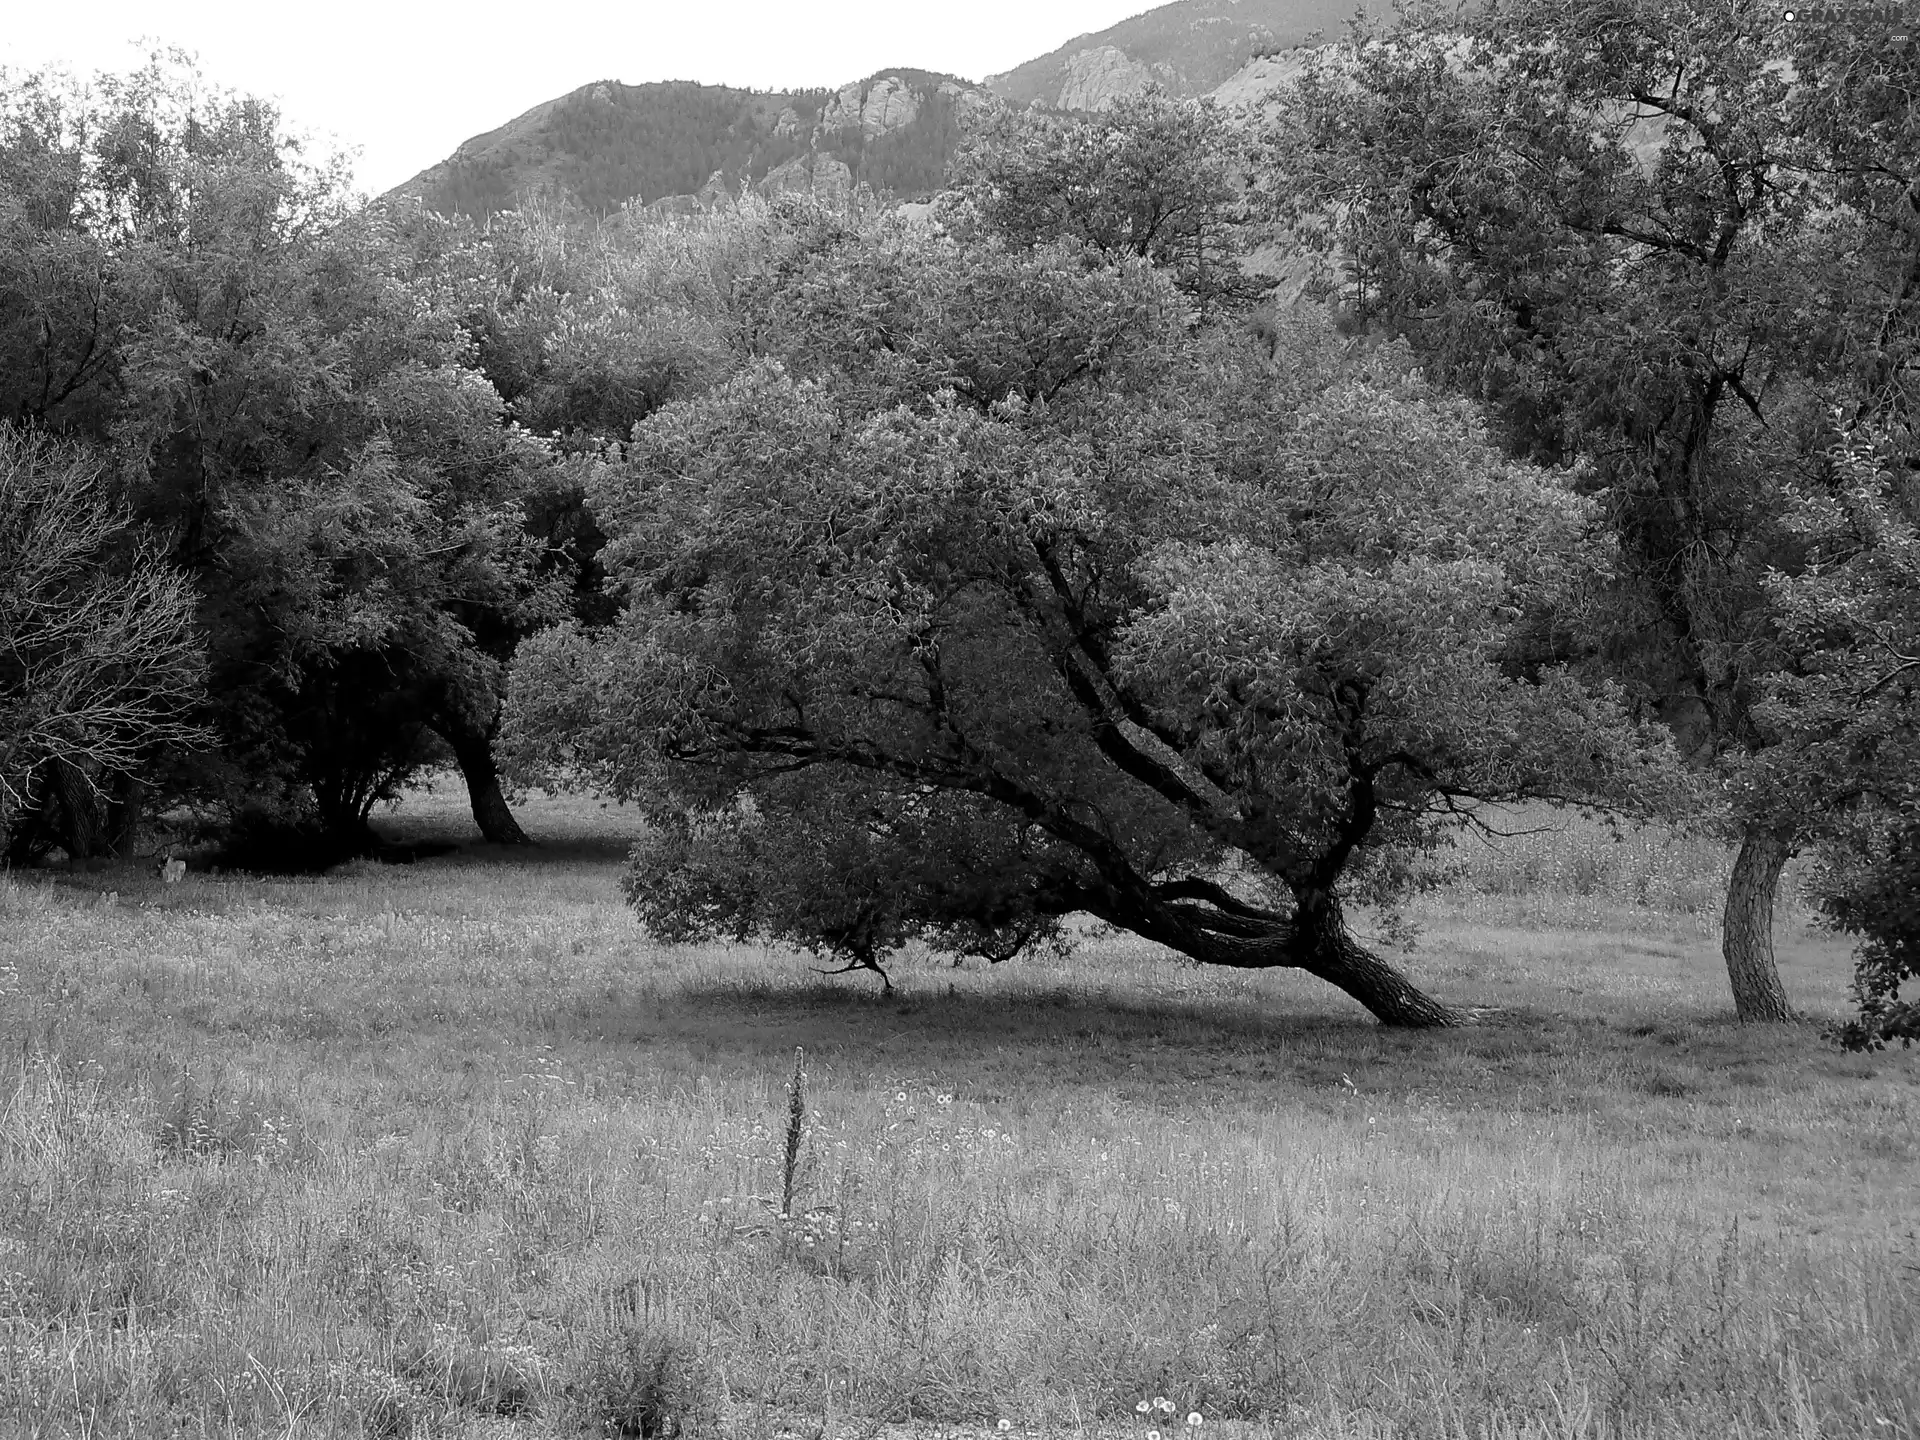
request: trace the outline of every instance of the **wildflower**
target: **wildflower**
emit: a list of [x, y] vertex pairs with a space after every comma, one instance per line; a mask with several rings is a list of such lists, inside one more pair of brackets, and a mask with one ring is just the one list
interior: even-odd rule
[[1199, 1412], [1195, 1411], [1189, 1413], [1186, 1419], [1187, 1426], [1192, 1427], [1199, 1427], [1203, 1422], [1203, 1418]]
[[1011, 1419], [1003, 1418], [998, 1421], [998, 1429], [1002, 1432], [1010, 1431], [1012, 1427]]
[[1175, 1409], [1174, 1403], [1166, 1397], [1158, 1395], [1153, 1402], [1156, 1409], [1169, 1414], [1173, 1413]]
[[1143, 1399], [1135, 1406], [1138, 1413], [1145, 1414], [1152, 1408], [1150, 1401]]
[[1146, 1440], [1162, 1440], [1161, 1434], [1156, 1428], [1147, 1432]]

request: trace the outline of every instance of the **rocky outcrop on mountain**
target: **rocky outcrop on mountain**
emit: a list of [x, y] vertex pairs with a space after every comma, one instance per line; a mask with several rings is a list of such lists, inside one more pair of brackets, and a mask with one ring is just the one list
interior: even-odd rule
[[919, 115], [921, 105], [912, 88], [900, 77], [888, 75], [845, 87], [829, 102], [821, 117], [821, 128], [828, 131], [857, 127], [865, 135], [876, 136], [909, 124]]
[[1123, 68], [1107, 52], [1117, 52], [1130, 66], [1139, 67], [1175, 96], [1206, 95], [1257, 56], [1301, 44], [1316, 30], [1333, 37], [1358, 6], [1376, 15], [1391, 12], [1387, 0], [1175, 0], [1097, 33], [1080, 37], [1005, 74], [986, 77], [987, 88], [1018, 107], [1036, 101], [1065, 108], [1096, 109], [1098, 104], [1077, 103], [1130, 92], [1117, 88], [1137, 72]]
[[1112, 46], [1101, 46], [1076, 53], [1066, 62], [1057, 102], [1063, 110], [1098, 111], [1106, 109], [1118, 99], [1138, 93], [1156, 78], [1152, 69], [1131, 59], [1124, 51]]
[[770, 171], [755, 187], [769, 198], [787, 193], [810, 195], [831, 205], [842, 206], [850, 200], [854, 182], [853, 172], [848, 165], [828, 153], [818, 152], [794, 158]]
[[1274, 108], [1274, 94], [1282, 87], [1298, 79], [1305, 69], [1312, 51], [1304, 47], [1269, 55], [1257, 57], [1213, 90], [1209, 97], [1226, 107], [1251, 106], [1270, 111]]

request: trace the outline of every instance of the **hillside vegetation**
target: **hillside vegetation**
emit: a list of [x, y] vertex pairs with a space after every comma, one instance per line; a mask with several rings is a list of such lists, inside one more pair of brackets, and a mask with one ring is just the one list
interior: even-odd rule
[[1100, 69], [1140, 70], [1174, 94], [1188, 96], [1210, 92], [1259, 55], [1301, 45], [1317, 30], [1332, 36], [1359, 8], [1381, 13], [1379, 0], [1188, 0], [1178, 0], [1122, 21], [1103, 31], [1081, 37], [985, 82], [996, 95], [1020, 107], [1037, 100], [1052, 105], [1069, 104], [1076, 78], [1084, 80]]
[[979, 92], [944, 75], [900, 69], [836, 90], [758, 92], [682, 81], [629, 85], [607, 80], [582, 87], [463, 144], [452, 158], [418, 175], [393, 193], [419, 196], [436, 213], [482, 217], [512, 207], [535, 192], [602, 216], [630, 202], [648, 204], [668, 197], [729, 192], [766, 181], [787, 166], [819, 156], [848, 167], [844, 183], [911, 198], [937, 189], [958, 139], [957, 111]]

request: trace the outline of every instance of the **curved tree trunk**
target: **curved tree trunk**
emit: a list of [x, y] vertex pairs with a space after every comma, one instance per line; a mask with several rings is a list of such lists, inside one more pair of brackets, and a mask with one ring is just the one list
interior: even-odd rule
[[1396, 967], [1359, 944], [1342, 925], [1339, 935], [1327, 937], [1299, 967], [1342, 990], [1369, 1010], [1384, 1025], [1408, 1028], [1438, 1028], [1466, 1023], [1473, 1017], [1422, 992]]
[[468, 787], [471, 811], [485, 842], [502, 845], [530, 845], [534, 843], [519, 826], [504, 798], [497, 766], [492, 755], [490, 735], [450, 714], [443, 716], [435, 726], [453, 751]]
[[1738, 1018], [1744, 1022], [1785, 1022], [1796, 1018], [1780, 981], [1773, 948], [1772, 925], [1778, 880], [1791, 851], [1786, 839], [1770, 827], [1748, 825], [1731, 876], [1723, 920], [1723, 951]]
[[1434, 1028], [1472, 1023], [1476, 1014], [1437, 1001], [1416, 987], [1399, 969], [1361, 945], [1347, 928], [1338, 898], [1326, 893], [1305, 895], [1291, 916], [1245, 906], [1208, 881], [1188, 881], [1155, 887], [1155, 898], [1181, 897], [1181, 903], [1117, 906], [1111, 912], [1093, 911], [1100, 918], [1166, 945], [1202, 963], [1253, 969], [1296, 968], [1327, 982], [1359, 1002], [1384, 1025], [1408, 1028]]
[[1384, 1025], [1409, 1028], [1432, 1028], [1463, 1024], [1471, 1017], [1432, 998], [1413, 985], [1399, 969], [1359, 944], [1347, 927], [1339, 903], [1329, 896], [1316, 905], [1302, 908], [1294, 920], [1288, 942], [1296, 957], [1293, 964], [1345, 992], [1368, 1009]]

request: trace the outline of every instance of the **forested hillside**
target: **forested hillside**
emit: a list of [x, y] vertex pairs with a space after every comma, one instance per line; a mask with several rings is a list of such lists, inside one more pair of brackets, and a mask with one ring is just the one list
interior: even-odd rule
[[867, 185], [878, 194], [917, 199], [939, 188], [958, 141], [960, 115], [991, 94], [1022, 108], [1036, 100], [1067, 110], [1098, 110], [1153, 83], [1180, 97], [1206, 94], [1260, 55], [1298, 45], [1315, 31], [1334, 32], [1358, 9], [1382, 10], [1382, 0], [1178, 0], [1067, 44], [980, 85], [924, 70], [892, 69], [835, 89], [759, 92], [683, 81], [629, 85], [610, 80], [587, 84], [462, 144], [453, 156], [397, 188], [394, 193], [421, 197], [437, 213], [482, 217], [511, 207], [528, 194], [544, 192], [601, 215], [628, 203], [697, 195], [713, 182], [735, 194], [744, 183], [772, 190]]
[[453, 157], [401, 186], [396, 193], [420, 196], [437, 213], [480, 217], [512, 207], [528, 193], [547, 193], [599, 215], [627, 204], [697, 194], [711, 182], [732, 193], [808, 156], [824, 156], [847, 166], [846, 184], [869, 184], [876, 192], [911, 197], [937, 189], [958, 137], [958, 113], [980, 92], [951, 78], [924, 71], [901, 69], [834, 91], [757, 92], [681, 81], [628, 85], [610, 80], [587, 85], [462, 145]]
[[1101, 32], [1083, 36], [1000, 75], [987, 77], [986, 85], [998, 96], [1020, 107], [1037, 100], [1067, 108], [1097, 108], [1115, 93], [1126, 93], [1153, 79], [1177, 95], [1199, 95], [1213, 89], [1258, 55], [1300, 45], [1316, 30], [1333, 35], [1359, 8], [1381, 13], [1382, 0], [1179, 0], [1128, 19]]
[[631, 199], [647, 200], [696, 191], [714, 172], [755, 178], [804, 149], [805, 139], [794, 126], [781, 133], [779, 119], [786, 106], [811, 102], [816, 116], [825, 92], [790, 97], [680, 81], [631, 85], [609, 80], [581, 87], [461, 146], [452, 158], [402, 186], [440, 213], [480, 215], [507, 208], [528, 191], [562, 192], [590, 211], [608, 211]]

